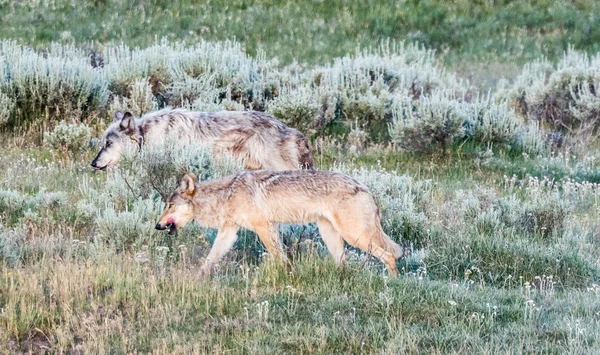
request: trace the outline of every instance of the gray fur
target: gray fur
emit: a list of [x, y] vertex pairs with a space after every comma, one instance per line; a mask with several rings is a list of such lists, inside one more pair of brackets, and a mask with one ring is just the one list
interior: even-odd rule
[[210, 113], [168, 108], [147, 114], [138, 119], [129, 113], [115, 112], [115, 120], [105, 131], [102, 142], [102, 149], [91, 164], [95, 169], [101, 169], [118, 162], [120, 155], [126, 144], [136, 143], [141, 147], [147, 143], [162, 143], [170, 135], [175, 134], [180, 140], [197, 141], [210, 147], [215, 155], [226, 151], [238, 159], [243, 160], [247, 169], [292, 170], [313, 168], [313, 161], [308, 142], [302, 133], [287, 126], [270, 115], [262, 112], [225, 111]]

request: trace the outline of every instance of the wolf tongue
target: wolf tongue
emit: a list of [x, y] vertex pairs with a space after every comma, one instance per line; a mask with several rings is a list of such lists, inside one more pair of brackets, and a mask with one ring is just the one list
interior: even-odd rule
[[173, 218], [171, 217], [169, 217], [167, 221], [167, 224], [175, 224], [175, 222]]

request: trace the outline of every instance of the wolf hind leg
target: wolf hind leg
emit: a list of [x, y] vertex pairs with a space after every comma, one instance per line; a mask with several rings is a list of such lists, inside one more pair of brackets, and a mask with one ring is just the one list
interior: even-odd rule
[[346, 260], [345, 255], [343, 238], [340, 234], [331, 223], [330, 221], [325, 218], [321, 217], [317, 221], [318, 228], [321, 236], [336, 264], [340, 265]]
[[[383, 245], [379, 245], [377, 240], [369, 232], [367, 224], [358, 216], [355, 216], [358, 218], [345, 218], [342, 224], [338, 214], [332, 222], [332, 223], [344, 240], [351, 245], [360, 249], [378, 258], [387, 268], [392, 275], [396, 276], [398, 272], [396, 265], [396, 259], [393, 254], [385, 250]], [[348, 213], [347, 216], [352, 216], [352, 213]]]
[[232, 226], [219, 229], [217, 236], [203, 266], [201, 268], [199, 273], [201, 277], [210, 274], [214, 266], [231, 248], [237, 239], [237, 235], [238, 227]]

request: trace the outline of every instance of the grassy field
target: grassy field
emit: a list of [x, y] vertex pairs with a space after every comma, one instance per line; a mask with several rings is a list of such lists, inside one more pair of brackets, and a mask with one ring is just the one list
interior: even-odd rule
[[[95, 1], [29, 1], [0, 3], [0, 62], [0, 353], [97, 353], [216, 354], [317, 353], [422, 354], [507, 353], [588, 354], [600, 352], [600, 161], [599, 157], [600, 57], [600, 10], [596, 2], [508, 1], [297, 2]], [[330, 258], [314, 226], [280, 226], [280, 233], [296, 269], [291, 273], [271, 259], [252, 232], [245, 231], [211, 278], [199, 279], [196, 274], [216, 233], [192, 223], [171, 237], [153, 229], [164, 204], [156, 187], [172, 189], [186, 170], [211, 180], [240, 169], [228, 158], [215, 158], [201, 147], [172, 144], [128, 151], [117, 168], [95, 173], [88, 165], [100, 147], [97, 141], [116, 109], [139, 115], [168, 105], [198, 110], [262, 110], [309, 135], [317, 168], [345, 172], [367, 185], [377, 201], [386, 233], [410, 252], [398, 261], [401, 277], [391, 278], [377, 260], [348, 247], [348, 263], [338, 268]]]
[[[0, 163], [3, 186], [0, 295], [2, 352], [165, 353], [523, 353], [592, 353], [599, 350], [600, 317], [598, 187], [578, 184], [577, 191], [562, 181], [557, 189], [539, 180], [501, 177], [511, 169], [525, 175], [543, 175], [543, 162], [577, 179], [565, 166], [579, 163], [559, 157], [544, 161], [497, 158], [496, 164], [480, 166], [469, 152], [461, 157], [416, 159], [410, 155], [394, 153], [400, 176], [377, 168], [345, 169], [370, 187], [383, 210], [385, 230], [413, 252], [398, 263], [402, 270], [398, 279], [388, 277], [379, 263], [351, 249], [349, 263], [341, 269], [333, 264], [313, 227], [282, 229], [295, 262], [294, 274], [269, 259], [251, 233], [246, 232], [213, 278], [198, 280], [196, 272], [215, 232], [189, 225], [171, 239], [151, 229], [162, 207], [154, 192], [141, 198], [143, 188], [132, 169], [140, 169], [139, 163], [124, 163], [121, 170], [98, 175], [86, 167], [94, 152], [89, 151], [68, 164], [58, 162], [48, 150], [18, 147], [19, 139], [7, 143]], [[368, 161], [390, 155], [381, 152], [359, 157], [354, 166], [371, 165]], [[331, 145], [316, 158], [323, 162], [337, 155]], [[121, 177], [126, 176], [139, 197], [133, 196]], [[301, 234], [304, 241], [295, 245]]]
[[0, 22], [3, 28], [0, 38], [14, 39], [26, 44], [47, 45], [50, 41], [103, 44], [112, 43], [146, 47], [163, 37], [194, 43], [200, 39], [213, 40], [238, 39], [253, 56], [260, 47], [286, 64], [294, 61], [324, 64], [333, 58], [352, 53], [358, 47], [371, 47], [383, 38], [417, 41], [444, 54], [450, 63], [457, 65], [463, 62], [506, 62], [520, 64], [543, 55], [554, 59], [560, 57], [570, 43], [580, 49], [596, 53], [600, 48], [600, 8], [595, 0], [587, 0], [562, 2], [556, 1], [446, 1], [434, 0], [374, 1], [307, 1], [243, 0], [230, 1], [152, 0], [133, 1], [115, 0], [89, 0], [81, 1], [59, 0], [30, 0], [15, 2], [7, 1], [0, 3]]

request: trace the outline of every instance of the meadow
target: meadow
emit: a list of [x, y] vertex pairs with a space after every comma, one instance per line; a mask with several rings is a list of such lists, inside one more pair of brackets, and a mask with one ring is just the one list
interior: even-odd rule
[[[467, 11], [470, 2], [343, 2], [334, 7], [321, 2], [222, 2], [100, 1], [54, 1], [0, 2], [1, 35], [0, 56], [0, 353], [178, 353], [382, 353], [386, 354], [497, 353], [600, 353], [600, 167], [598, 146], [600, 66], [597, 7], [594, 2], [479, 2]], [[252, 232], [242, 231], [236, 245], [211, 278], [200, 279], [195, 275], [216, 233], [191, 223], [172, 237], [153, 229], [164, 206], [161, 196], [175, 188], [181, 174], [189, 170], [208, 180], [239, 171], [240, 165], [226, 158], [215, 158], [201, 147], [174, 144], [126, 152], [120, 166], [98, 173], [88, 167], [99, 147], [98, 139], [117, 109], [140, 115], [165, 106], [204, 110], [265, 110], [310, 137], [317, 168], [346, 172], [368, 186], [380, 207], [384, 231], [411, 252], [398, 262], [400, 278], [389, 277], [381, 264], [358, 250], [348, 248], [348, 262], [341, 268], [332, 262], [314, 226], [279, 226], [288, 254], [296, 267], [293, 273], [271, 259]], [[471, 64], [477, 77], [464, 75]]]

